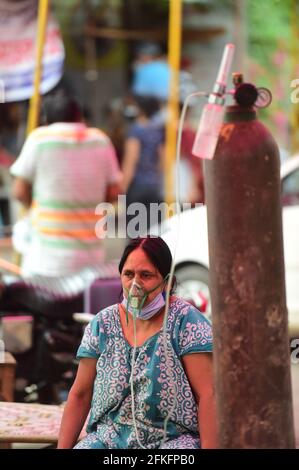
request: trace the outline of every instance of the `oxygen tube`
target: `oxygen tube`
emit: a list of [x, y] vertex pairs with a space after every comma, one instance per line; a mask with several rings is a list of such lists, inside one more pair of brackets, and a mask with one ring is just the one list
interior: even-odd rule
[[[174, 277], [176, 255], [180, 232], [180, 217], [181, 213], [180, 200], [180, 177], [179, 170], [181, 146], [183, 127], [185, 117], [190, 100], [194, 97], [209, 97], [208, 102], [204, 108], [194, 143], [192, 153], [201, 158], [213, 158], [223, 120], [225, 97], [226, 84], [232, 61], [234, 52], [234, 44], [227, 44], [225, 48], [214, 88], [212, 93], [201, 91], [189, 94], [184, 101], [179, 123], [176, 151], [176, 171], [175, 186], [176, 210], [178, 218], [176, 240], [173, 253], [171, 266], [169, 274], [163, 281], [164, 283], [168, 279], [165, 298], [165, 312], [163, 322], [163, 326], [162, 341], [165, 355], [166, 369], [169, 373], [170, 377], [169, 391], [172, 395], [172, 405], [164, 419], [163, 436], [160, 448], [165, 442], [167, 438], [167, 424], [172, 415], [177, 403], [177, 389], [178, 385], [174, 378], [172, 370], [172, 359], [170, 356], [170, 349], [167, 348], [167, 337], [166, 333], [171, 291]], [[141, 448], [145, 448], [140, 441], [135, 416], [134, 387], [133, 381], [134, 377], [135, 358], [137, 346], [136, 327], [136, 313], [141, 312], [148, 294], [158, 288], [158, 286], [146, 293], [139, 284], [133, 283], [129, 292], [127, 292], [126, 315], [127, 323], [128, 319], [129, 305], [131, 305], [131, 312], [133, 317], [134, 335], [134, 347], [132, 355], [132, 362], [130, 379], [132, 403], [132, 417], [137, 441]], [[134, 289], [130, 292], [133, 286], [134, 284]]]
[[134, 280], [131, 286], [130, 290], [124, 289], [127, 295], [127, 299], [124, 298], [123, 302], [122, 302], [126, 310], [126, 321], [128, 325], [128, 313], [130, 312], [133, 316], [133, 318], [138, 318], [144, 320], [148, 320], [153, 316], [165, 305], [165, 301], [163, 297], [162, 293], [157, 295], [153, 301], [145, 307], [144, 306], [146, 300], [149, 294], [153, 292], [165, 283], [169, 275], [167, 275], [162, 282], [152, 289], [148, 291], [146, 291]]
[[138, 431], [135, 415], [135, 404], [134, 381], [134, 377], [135, 361], [137, 345], [136, 324], [136, 319], [138, 318], [146, 320], [153, 316], [164, 307], [165, 301], [162, 293], [158, 294], [155, 298], [149, 305], [145, 307], [145, 313], [142, 314], [144, 305], [148, 295], [163, 285], [167, 281], [168, 275], [162, 280], [162, 282], [149, 291], [145, 291], [134, 279], [130, 289], [129, 290], [125, 289], [125, 293], [127, 294], [127, 299], [124, 299], [122, 303], [126, 310], [126, 319], [127, 325], [129, 320], [129, 311], [133, 318], [134, 345], [132, 353], [131, 373], [130, 378], [130, 383], [132, 406], [132, 419], [137, 441], [141, 448], [145, 448], [140, 441]]
[[[171, 371], [171, 364], [169, 356], [166, 346], [167, 342], [166, 333], [166, 329], [169, 307], [170, 295], [173, 279], [175, 267], [176, 255], [180, 232], [180, 217], [181, 213], [180, 198], [180, 177], [179, 170], [181, 146], [183, 127], [185, 117], [189, 103], [192, 97], [209, 97], [209, 102], [205, 106], [207, 110], [209, 104], [215, 103], [218, 111], [217, 118], [218, 123], [213, 122], [213, 118], [211, 110], [205, 114], [210, 118], [208, 120], [204, 115], [204, 109], [202, 115], [201, 120], [194, 143], [192, 151], [196, 156], [202, 156], [205, 154], [207, 158], [213, 158], [218, 139], [221, 125], [222, 125], [226, 85], [234, 53], [234, 44], [227, 44], [224, 50], [213, 93], [209, 94], [203, 91], [193, 93], [187, 96], [184, 102], [179, 122], [176, 153], [176, 168], [175, 191], [177, 215], [177, 230], [176, 239], [166, 293], [166, 298], [165, 313], [163, 325], [163, 341], [166, 357], [166, 368]], [[162, 444], [167, 440], [167, 424], [175, 408], [177, 399], [177, 384], [175, 380], [171, 380], [175, 390], [173, 403], [164, 421], [164, 434]], [[209, 136], [207, 141], [205, 134], [208, 129], [212, 127], [217, 124], [216, 132]], [[208, 153], [201, 153], [205, 145], [207, 145]], [[221, 109], [219, 114], [219, 105]]]
[[209, 96], [208, 103], [204, 106], [192, 150], [192, 154], [200, 158], [213, 159], [223, 120], [225, 109], [224, 105], [225, 101], [225, 93], [227, 84], [228, 76], [233, 58], [234, 52], [234, 44], [227, 44], [225, 48], [216, 81], [212, 92]]

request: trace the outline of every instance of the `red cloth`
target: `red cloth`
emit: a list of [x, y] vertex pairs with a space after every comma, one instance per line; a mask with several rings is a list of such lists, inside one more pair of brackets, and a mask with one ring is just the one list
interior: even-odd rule
[[10, 167], [10, 166], [13, 162], [14, 161], [14, 157], [2, 147], [0, 147], [0, 166], [6, 167]]

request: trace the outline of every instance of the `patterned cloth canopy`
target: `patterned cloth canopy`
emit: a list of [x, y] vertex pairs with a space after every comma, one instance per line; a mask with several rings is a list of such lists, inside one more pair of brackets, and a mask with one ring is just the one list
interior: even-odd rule
[[[23, 100], [30, 98], [33, 92], [33, 81], [35, 65], [36, 39], [37, 25], [37, 0], [19, 0], [17, 3], [10, 0], [1, 0], [0, 9], [0, 102], [11, 102]], [[63, 71], [64, 49], [58, 25], [52, 16], [53, 15], [49, 15], [46, 37], [43, 54], [43, 67], [41, 83], [41, 93], [43, 94], [49, 91], [59, 82]]]

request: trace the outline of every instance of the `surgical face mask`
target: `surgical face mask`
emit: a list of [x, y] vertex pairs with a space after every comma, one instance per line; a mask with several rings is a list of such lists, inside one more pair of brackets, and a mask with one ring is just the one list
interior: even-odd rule
[[128, 292], [127, 297], [123, 299], [122, 303], [126, 309], [127, 317], [127, 323], [128, 321], [128, 311], [132, 314], [134, 318], [142, 319], [143, 320], [147, 320], [154, 316], [165, 304], [165, 300], [162, 293], [159, 293], [149, 304], [144, 307], [143, 306], [149, 294], [159, 287], [162, 284], [160, 284], [150, 291], [146, 292], [142, 287], [137, 284], [135, 280], [134, 280], [130, 289]]

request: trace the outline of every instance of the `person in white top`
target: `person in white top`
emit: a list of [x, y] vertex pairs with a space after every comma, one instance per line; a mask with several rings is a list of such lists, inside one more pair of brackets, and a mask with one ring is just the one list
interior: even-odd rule
[[94, 266], [104, 261], [104, 255], [101, 241], [97, 237], [95, 230], [96, 223], [99, 218], [95, 213], [95, 209], [98, 204], [115, 200], [120, 191], [120, 186], [122, 178], [114, 148], [109, 138], [100, 130], [88, 127], [82, 122], [80, 109], [76, 101], [65, 93], [60, 92], [56, 95], [45, 98], [43, 105], [47, 125], [38, 128], [29, 135], [18, 158], [11, 168], [11, 172], [15, 179], [13, 185], [13, 196], [27, 208], [31, 208], [30, 215], [32, 227], [27, 251], [22, 260], [22, 272], [25, 276], [37, 274], [51, 276], [67, 275], [88, 266]]

